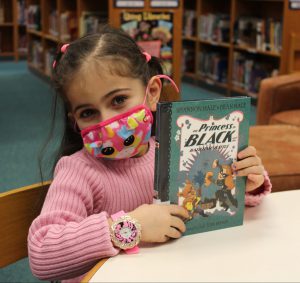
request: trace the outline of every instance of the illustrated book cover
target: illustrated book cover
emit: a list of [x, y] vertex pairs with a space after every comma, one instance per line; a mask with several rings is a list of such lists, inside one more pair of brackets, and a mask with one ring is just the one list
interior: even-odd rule
[[181, 205], [189, 211], [189, 218], [186, 224], [187, 228], [186, 235], [237, 226], [243, 224], [246, 177], [236, 177], [230, 165], [237, 160], [237, 153], [248, 146], [248, 138], [251, 101], [249, 97], [237, 97], [191, 101], [163, 102], [158, 103], [156, 115], [156, 129], [155, 174], [154, 185], [158, 195], [158, 202], [168, 202]]

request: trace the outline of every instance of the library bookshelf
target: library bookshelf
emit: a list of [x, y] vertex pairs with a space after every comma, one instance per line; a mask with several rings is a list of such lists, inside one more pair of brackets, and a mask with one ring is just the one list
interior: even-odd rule
[[45, 78], [49, 78], [51, 75], [52, 64], [58, 47], [63, 44], [74, 40], [81, 35], [85, 34], [84, 17], [89, 16], [94, 19], [96, 17], [99, 22], [106, 22], [108, 14], [108, 1], [82, 0], [26, 0], [26, 4], [28, 16], [27, 27], [28, 44], [29, 48], [28, 53], [28, 66], [31, 71]]
[[0, 0], [0, 58], [14, 58], [16, 61], [20, 58], [25, 57], [27, 52], [26, 26], [25, 25], [25, 0]]
[[[172, 13], [172, 38], [173, 42], [172, 71], [172, 75], [176, 83], [180, 85], [181, 76], [180, 69], [181, 62], [174, 58], [181, 58], [182, 10], [183, 4], [183, 0], [178, 0], [178, 8], [150, 8], [150, 0], [143, 0], [144, 5], [143, 9], [137, 8], [116, 7], [116, 0], [27, 0], [28, 18], [27, 30], [29, 46], [28, 59], [28, 65], [30, 69], [36, 73], [46, 77], [50, 77], [53, 59], [58, 46], [71, 41], [85, 34], [84, 24], [87, 16], [92, 14], [97, 15], [101, 23], [108, 23], [115, 27], [121, 27], [121, 16], [123, 12], [134, 13], [152, 12], [157, 14], [162, 13]], [[69, 23], [67, 28], [65, 22]], [[165, 22], [165, 25], [170, 24]]]
[[300, 10], [290, 9], [290, 0], [197, 0], [193, 1], [185, 0], [183, 15], [183, 56], [184, 60], [182, 73], [183, 79], [187, 79], [193, 83], [218, 89], [228, 96], [236, 94], [248, 95], [256, 99], [261, 79], [271, 76], [288, 73], [289, 67], [290, 42], [291, 34], [300, 33], [300, 27], [299, 22]]

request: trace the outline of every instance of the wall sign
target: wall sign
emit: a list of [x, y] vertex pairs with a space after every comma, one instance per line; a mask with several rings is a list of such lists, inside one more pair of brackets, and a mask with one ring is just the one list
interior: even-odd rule
[[148, 53], [161, 59], [164, 69], [164, 73], [171, 76], [172, 74], [173, 46], [173, 12], [149, 12], [145, 11], [141, 12], [131, 12], [125, 11], [121, 13], [121, 29], [128, 33], [137, 43], [143, 50], [148, 52]]
[[144, 8], [145, 4], [145, 0], [115, 0], [115, 8]]
[[292, 10], [300, 10], [300, 0], [289, 0], [289, 8]]
[[150, 7], [153, 8], [178, 8], [179, 6], [179, 0], [151, 0], [150, 3]]

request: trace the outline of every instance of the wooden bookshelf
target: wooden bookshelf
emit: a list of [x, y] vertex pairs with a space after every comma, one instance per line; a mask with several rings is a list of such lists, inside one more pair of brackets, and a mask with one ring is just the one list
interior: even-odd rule
[[[225, 89], [225, 94], [229, 96], [236, 94], [234, 93], [247, 95], [253, 97], [257, 97], [257, 92], [242, 85], [235, 80], [238, 61], [242, 66], [243, 58], [248, 65], [252, 62], [253, 64], [264, 63], [268, 69], [265, 74], [269, 73], [271, 76], [271, 69], [273, 69], [273, 74], [285, 74], [289, 72], [289, 55], [291, 51], [290, 40], [292, 33], [300, 33], [299, 16], [300, 18], [300, 10], [292, 10], [289, 6], [289, 0], [196, 0], [194, 1], [184, 0], [183, 41], [183, 54], [194, 59], [190, 59], [186, 60], [182, 75], [183, 79], [188, 79], [196, 84], [200, 83], [209, 86], [215, 85], [216, 87]], [[279, 39], [276, 37], [271, 43], [271, 48], [257, 48], [258, 45], [241, 44], [239, 38], [239, 21], [241, 21], [246, 17], [255, 18], [264, 21], [264, 29], [267, 21], [271, 21], [273, 36], [275, 24], [278, 34], [280, 25], [276, 23], [281, 22], [281, 48], [277, 48]], [[206, 33], [203, 34], [203, 19], [209, 15], [228, 15], [229, 23], [229, 39], [225, 42], [206, 38]], [[202, 70], [201, 60], [203, 60], [203, 54], [213, 54], [210, 63], [218, 56], [223, 60], [227, 60], [226, 73], [226, 81], [219, 81], [217, 77], [208, 74]], [[259, 85], [259, 80], [256, 84], [256, 90]], [[272, 45], [275, 41], [276, 46]]]
[[[139, 13], [147, 12], [155, 14], [163, 13], [172, 15], [172, 29], [170, 33], [173, 42], [172, 47], [172, 57], [171, 64], [172, 74], [173, 78], [180, 88], [181, 72], [181, 59], [177, 60], [177, 58], [181, 58], [181, 51], [182, 15], [183, 1], [179, 0], [177, 8], [150, 8], [150, 0], [144, 0], [145, 5], [144, 9], [120, 8], [115, 7], [115, 1], [111, 0], [27, 0], [27, 9], [32, 10], [29, 6], [38, 6], [40, 9], [40, 22], [36, 25], [28, 25], [27, 32], [29, 45], [28, 62], [29, 68], [39, 74], [44, 74], [46, 77], [50, 75], [49, 71], [50, 65], [49, 54], [49, 50], [57, 49], [57, 45], [71, 41], [84, 34], [81, 19], [89, 12], [100, 13], [101, 21], [105, 23], [109, 22], [113, 27], [121, 27], [121, 16], [122, 12]], [[60, 20], [62, 15], [68, 11], [75, 15], [75, 26], [77, 30], [70, 38], [66, 40], [61, 29]], [[58, 25], [57, 32], [53, 32], [53, 19], [56, 15], [58, 19]], [[166, 25], [169, 23], [165, 21]]]
[[19, 8], [19, 4], [22, 0], [1, 0], [0, 3], [0, 58], [13, 58], [17, 61], [20, 58], [25, 56], [27, 51], [25, 49], [18, 48], [22, 40], [23, 46], [25, 46], [27, 42], [23, 42], [26, 38], [25, 22], [20, 20], [19, 14], [20, 12]]
[[[46, 78], [50, 77], [53, 59], [59, 45], [72, 41], [80, 36], [80, 28], [82, 15], [86, 12], [101, 12], [102, 18], [98, 20], [107, 22], [108, 12], [108, 1], [98, 0], [26, 0], [26, 5], [28, 10], [34, 11], [35, 7], [38, 7], [40, 15], [40, 21], [27, 26], [27, 32], [29, 48], [28, 55], [28, 66], [31, 71], [38, 75]], [[66, 26], [64, 23], [68, 22], [69, 21], [72, 23], [67, 27], [69, 28], [66, 32]]]

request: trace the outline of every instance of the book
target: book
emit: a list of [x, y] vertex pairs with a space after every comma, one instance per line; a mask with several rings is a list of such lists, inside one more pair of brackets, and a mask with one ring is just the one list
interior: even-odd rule
[[224, 98], [188, 101], [164, 102], [159, 102], [157, 106], [155, 131], [156, 135], [155, 168], [154, 186], [158, 196], [157, 202], [167, 202], [180, 205], [186, 208], [189, 213], [189, 218], [186, 224], [187, 228], [186, 235], [237, 226], [243, 224], [245, 190], [246, 182], [246, 177], [236, 177], [231, 167], [232, 163], [237, 160], [237, 153], [248, 146], [248, 139], [250, 108], [250, 97], [235, 97], [233, 98]]

